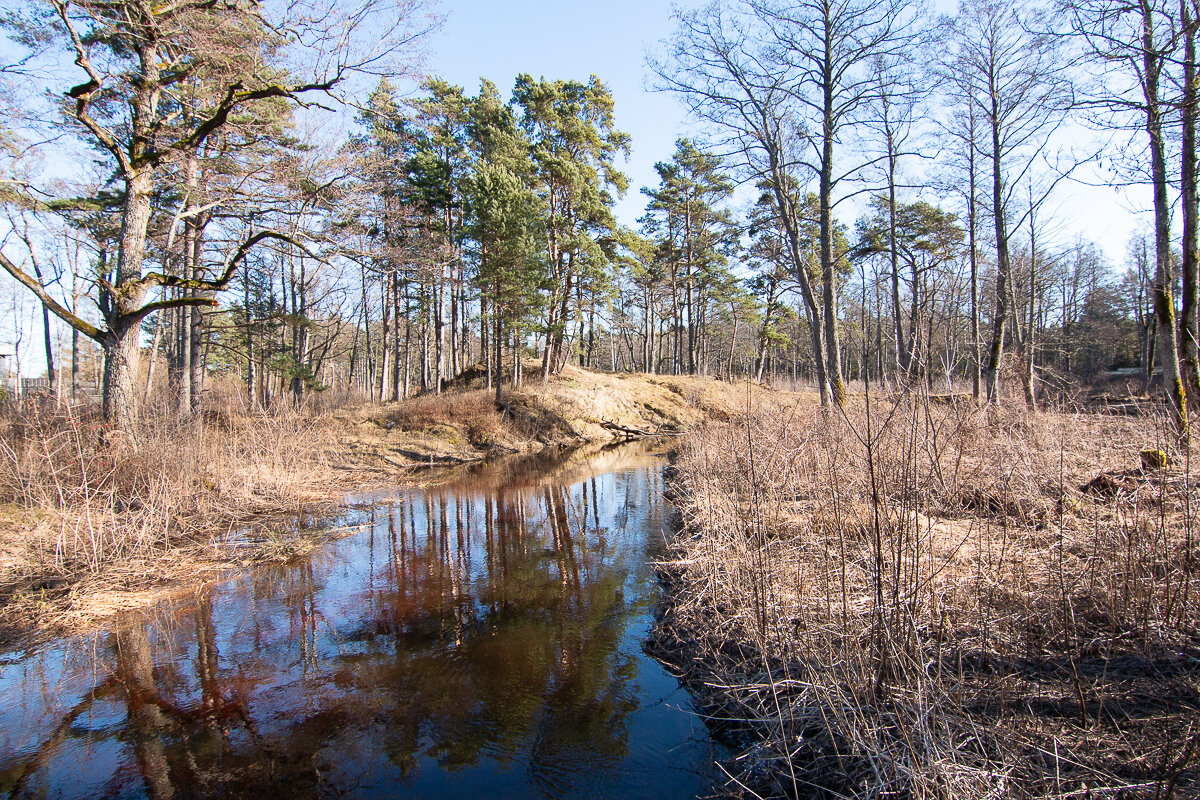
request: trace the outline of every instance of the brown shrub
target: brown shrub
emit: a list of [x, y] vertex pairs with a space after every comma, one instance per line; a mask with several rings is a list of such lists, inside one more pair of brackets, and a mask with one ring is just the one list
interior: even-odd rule
[[[867, 404], [859, 397], [842, 414], [799, 405], [789, 415], [750, 414], [737, 425], [711, 425], [687, 440], [678, 458], [683, 534], [677, 548], [684, 579], [662, 633], [671, 642], [698, 641], [688, 671], [722, 716], [737, 718], [755, 746], [738, 764], [737, 779], [764, 794], [807, 795], [814, 786], [841, 796], [976, 797], [1066, 796], [1098, 789], [1136, 798], [1197, 785], [1195, 750], [1187, 747], [1200, 723], [1198, 607], [1190, 465], [1185, 453], [1174, 471], [1146, 474], [1137, 467], [1143, 447], [1167, 448], [1161, 419], [1052, 414], [905, 400]], [[1110, 494], [1079, 490], [1106, 473], [1129, 481]]]
[[306, 416], [287, 409], [272, 413], [242, 413], [219, 406], [198, 419], [182, 418], [163, 413], [146, 417], [136, 435], [102, 437], [103, 427], [95, 415], [79, 416], [69, 409], [53, 414], [7, 415], [0, 422], [0, 502], [43, 512], [36, 527], [14, 544], [12, 530], [3, 542], [5, 553], [0, 588], [36, 575], [54, 574], [74, 578], [96, 574], [124, 560], [159, 556], [183, 544], [205, 543], [215, 534], [235, 530], [265, 516], [293, 512], [306, 505], [336, 500], [345, 479], [338, 469], [339, 453], [335, 430], [324, 418]]

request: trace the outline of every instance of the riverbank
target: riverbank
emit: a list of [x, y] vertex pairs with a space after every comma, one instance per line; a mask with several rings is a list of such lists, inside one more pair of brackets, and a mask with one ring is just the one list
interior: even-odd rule
[[0, 645], [81, 629], [115, 613], [258, 562], [291, 560], [334, 534], [322, 523], [335, 515], [348, 493], [449, 479], [453, 469], [510, 454], [610, 440], [638, 433], [679, 434], [706, 419], [728, 419], [743, 403], [744, 387], [704, 378], [596, 374], [568, 367], [561, 377], [506, 392], [504, 406], [498, 409], [489, 390], [465, 386], [400, 402], [315, 413], [249, 410], [232, 401], [215, 398], [201, 418], [183, 420], [166, 413], [148, 416], [138, 433], [101, 445], [97, 419], [67, 411], [0, 415]]
[[734, 422], [708, 424], [682, 441], [672, 483], [683, 527], [663, 572], [672, 594], [654, 646], [699, 696], [717, 725], [745, 751], [728, 765], [731, 793], [744, 796], [937, 797], [1183, 797], [1197, 793], [1200, 740], [1200, 651], [1194, 486], [1198, 472], [1180, 461], [1156, 470], [1156, 450], [1168, 451], [1163, 426], [1153, 419], [1055, 414], [873, 399], [871, 411], [862, 397], [852, 399], [845, 415], [827, 416], [803, 401], [786, 415], [758, 408]]
[[654, 438], [513, 456], [462, 469], [454, 479], [431, 487], [360, 495], [337, 521], [356, 532], [284, 564], [263, 565], [109, 620], [92, 630], [25, 652], [6, 652], [0, 686], [0, 797], [329, 797], [686, 798], [707, 796], [721, 778], [715, 763], [729, 754], [706, 735], [686, 692], [643, 647], [659, 594], [647, 555], [660, 551], [667, 512], [660, 454], [674, 439]]

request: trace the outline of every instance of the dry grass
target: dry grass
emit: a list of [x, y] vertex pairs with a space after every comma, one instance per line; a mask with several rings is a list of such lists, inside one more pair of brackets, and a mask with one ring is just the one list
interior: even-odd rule
[[328, 418], [283, 411], [264, 415], [227, 407], [187, 420], [163, 413], [147, 418], [136, 436], [114, 437], [102, 445], [100, 422], [94, 417], [38, 410], [0, 417], [0, 508], [9, 509], [0, 540], [0, 638], [12, 638], [34, 627], [51, 628], [104, 615], [124, 602], [139, 603], [139, 592], [174, 578], [228, 566], [229, 552], [216, 546], [217, 540], [252, 534], [262, 541], [251, 557], [285, 557], [301, 544], [267, 533], [294, 521], [298, 513], [319, 513], [333, 509], [347, 488], [358, 483], [344, 467], [337, 427]]
[[504, 419], [495, 406], [493, 392], [486, 390], [471, 390], [440, 395], [428, 394], [418, 396], [399, 404], [390, 405], [380, 416], [403, 431], [443, 431], [451, 442], [485, 450], [512, 436], [511, 432], [505, 430]]
[[[519, 388], [504, 386], [502, 408], [495, 407], [493, 390], [457, 388], [439, 395], [426, 394], [401, 402], [361, 410], [357, 416], [375, 429], [360, 431], [365, 449], [393, 446], [394, 451], [412, 459], [446, 463], [478, 460], [494, 453], [536, 450], [546, 445], [564, 445], [607, 440], [613, 437], [612, 424], [648, 433], [680, 433], [708, 419], [728, 419], [745, 405], [746, 383], [730, 383], [702, 377], [594, 373], [568, 365], [561, 375], [544, 382], [533, 376]], [[773, 390], [760, 390], [765, 402], [792, 403], [796, 396]]]
[[1200, 641], [1191, 488], [1198, 476], [1182, 462], [1165, 472], [1141, 472], [1139, 450], [1166, 447], [1156, 420], [941, 407], [919, 402], [867, 403], [859, 396], [842, 415], [828, 417], [808, 403], [782, 414], [757, 410], [689, 437], [678, 458], [677, 490], [684, 523], [674, 563], [667, 566], [675, 588], [674, 603], [659, 629], [662, 651], [706, 698], [713, 716], [749, 749], [729, 766], [733, 791], [753, 795], [873, 797], [1197, 797], [1197, 746], [1200, 742]]
[[[322, 411], [322, 403], [307, 402], [300, 412], [283, 403], [268, 414], [247, 406], [238, 384], [214, 381], [206, 392], [204, 417], [181, 419], [164, 391], [145, 412], [135, 435], [102, 443], [98, 418], [34, 406], [0, 415], [0, 643], [37, 627], [43, 633], [89, 624], [113, 611], [144, 603], [148, 596], [209, 571], [229, 569], [249, 560], [285, 558], [310, 545], [320, 531], [281, 535], [302, 514], [333, 512], [347, 490], [381, 482], [412, 481], [414, 467], [464, 464], [501, 453], [610, 440], [612, 433], [600, 424], [604, 419], [646, 430], [678, 430], [712, 416], [725, 419], [740, 403], [746, 388], [707, 379], [604, 375], [568, 368], [565, 375], [547, 382], [529, 381], [520, 391], [506, 387], [504, 409], [497, 408], [490, 390], [460, 389], [389, 404]], [[231, 532], [242, 537], [237, 546], [228, 545]]]

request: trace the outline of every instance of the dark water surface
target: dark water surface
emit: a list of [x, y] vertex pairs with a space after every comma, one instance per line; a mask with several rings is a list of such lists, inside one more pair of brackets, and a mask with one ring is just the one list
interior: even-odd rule
[[642, 652], [657, 594], [647, 559], [661, 543], [665, 516], [659, 457], [637, 444], [584, 457], [579, 454], [497, 465], [431, 489], [369, 499], [338, 522], [362, 528], [294, 563], [255, 570], [144, 612], [123, 616], [108, 630], [0, 659], [0, 796], [35, 797], [547, 797], [683, 798], [705, 793], [715, 780], [713, 759], [721, 756], [676, 680]]

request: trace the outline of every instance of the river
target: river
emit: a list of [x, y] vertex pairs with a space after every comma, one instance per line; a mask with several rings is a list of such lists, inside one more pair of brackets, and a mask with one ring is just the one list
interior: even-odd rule
[[501, 461], [432, 487], [357, 497], [333, 524], [351, 532], [290, 563], [256, 568], [116, 619], [105, 629], [0, 657], [0, 793], [12, 797], [92, 798], [283, 797], [526, 798], [688, 798], [706, 794], [718, 779], [714, 762], [723, 756], [676, 679], [643, 652], [659, 597], [651, 561], [667, 530], [660, 457], [647, 442], [594, 451]]

